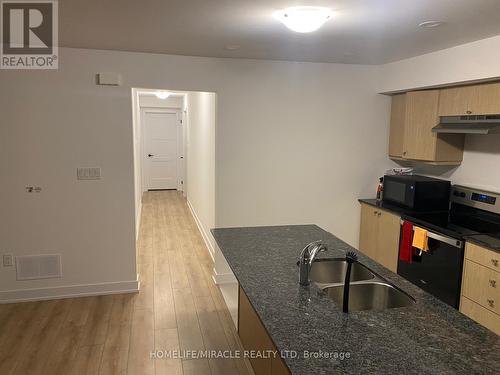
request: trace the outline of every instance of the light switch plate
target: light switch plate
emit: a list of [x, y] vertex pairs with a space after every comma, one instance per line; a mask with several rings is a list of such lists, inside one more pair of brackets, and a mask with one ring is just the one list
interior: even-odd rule
[[80, 180], [97, 180], [101, 179], [101, 168], [97, 167], [94, 167], [90, 168], [77, 168], [77, 179]]
[[13, 256], [11, 255], [6, 255], [8, 254], [4, 255], [3, 256], [3, 265], [4, 267], [8, 267], [13, 266]]

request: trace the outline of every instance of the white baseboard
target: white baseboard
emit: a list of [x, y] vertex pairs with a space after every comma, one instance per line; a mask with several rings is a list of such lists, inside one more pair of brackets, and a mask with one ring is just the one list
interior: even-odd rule
[[103, 295], [115, 294], [134, 293], [138, 292], [140, 285], [138, 279], [131, 281], [113, 282], [107, 283], [78, 285], [55, 287], [4, 291], [0, 291], [0, 304], [33, 301], [49, 300], [56, 299]]
[[215, 283], [216, 284], [220, 285], [221, 284], [226, 284], [237, 283], [237, 280], [233, 273], [224, 273], [222, 274], [217, 272], [215, 268], [213, 268], [212, 278]]
[[187, 200], [187, 204], [195, 221], [204, 241], [206, 245], [210, 255], [213, 261], [215, 262], [214, 256], [215, 252], [215, 249], [214, 249], [212, 244], [209, 239], [209, 235], [203, 226], [203, 225], [199, 219], [192, 205], [189, 200], [188, 198]]

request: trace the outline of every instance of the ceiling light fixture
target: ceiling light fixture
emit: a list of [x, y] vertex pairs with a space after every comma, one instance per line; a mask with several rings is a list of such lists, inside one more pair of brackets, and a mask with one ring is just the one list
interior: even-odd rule
[[303, 33], [309, 33], [317, 30], [326, 22], [331, 18], [332, 12], [329, 8], [310, 6], [299, 6], [297, 7], [292, 7], [277, 11], [273, 13], [273, 17], [281, 22], [292, 31]]
[[441, 21], [426, 21], [421, 23], [418, 26], [422, 28], [435, 28], [443, 25], [445, 23]]
[[166, 99], [170, 96], [170, 93], [165, 91], [157, 91], [156, 93], [155, 91], [155, 96], [159, 99], [165, 100]]

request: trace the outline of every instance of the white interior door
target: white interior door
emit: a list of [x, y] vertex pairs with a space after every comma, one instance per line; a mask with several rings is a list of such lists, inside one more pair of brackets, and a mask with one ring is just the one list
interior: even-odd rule
[[180, 124], [178, 113], [174, 111], [153, 110], [144, 110], [143, 115], [144, 143], [143, 143], [145, 178], [146, 187], [148, 190], [159, 189], [177, 189], [179, 182], [179, 146]]

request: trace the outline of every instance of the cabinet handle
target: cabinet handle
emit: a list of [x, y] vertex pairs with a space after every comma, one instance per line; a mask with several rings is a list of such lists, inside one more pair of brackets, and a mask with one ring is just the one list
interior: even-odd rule
[[405, 151], [404, 150], [403, 155], [406, 155], [408, 153]]
[[494, 307], [494, 300], [492, 299], [488, 299], [487, 301], [490, 307]]
[[373, 214], [376, 215], [379, 213], [376, 211], [374, 211]]
[[496, 280], [489, 280], [489, 283], [491, 287], [495, 288], [496, 286]]
[[379, 211], [377, 215], [380, 217], [382, 215], [381, 211], [380, 213]]
[[468, 114], [472, 114], [472, 111], [471, 110], [467, 110], [466, 113]]
[[498, 267], [498, 260], [496, 259], [491, 259], [491, 261], [493, 265], [493, 266]]

